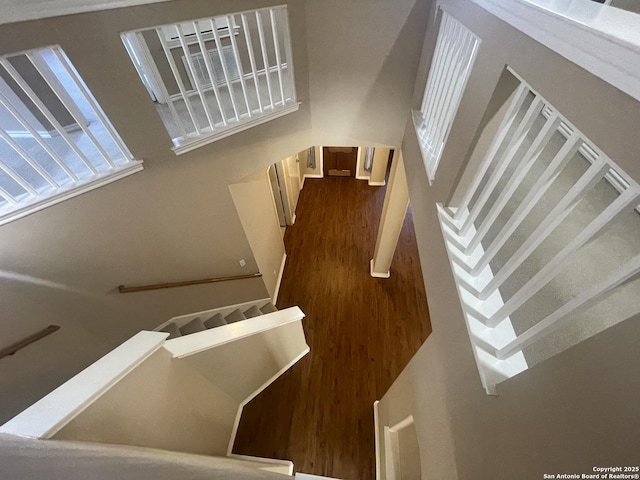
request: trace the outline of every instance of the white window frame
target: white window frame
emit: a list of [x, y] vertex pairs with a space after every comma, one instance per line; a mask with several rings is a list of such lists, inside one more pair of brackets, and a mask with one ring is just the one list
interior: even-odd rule
[[[239, 12], [125, 32], [121, 35], [126, 48], [143, 82], [153, 98], [159, 102], [158, 108], [174, 146], [173, 151], [179, 155], [298, 110], [300, 104], [297, 100], [287, 5], [278, 5], [270, 7]], [[163, 50], [163, 61], [167, 62], [178, 89], [177, 93], [169, 94], [166, 81], [161, 75], [142, 33], [155, 30]], [[230, 50], [236, 62], [231, 65], [226, 54], [220, 55], [222, 74], [216, 69], [211, 57], [203, 53], [213, 51], [204, 43], [213, 41], [225, 51]], [[203, 83], [201, 76], [193, 73], [197, 68], [193, 61], [195, 54], [204, 61], [208, 76], [217, 80]], [[231, 66], [238, 67], [238, 79], [233, 76]], [[243, 54], [249, 59], [249, 65], [241, 60]], [[174, 58], [177, 51], [179, 61]], [[267, 65], [260, 68], [256, 65]]]
[[[13, 82], [13, 86], [3, 81], [0, 90], [0, 107], [5, 115], [4, 122], [20, 126], [20, 130], [0, 130], [1, 141], [14, 153], [0, 160], [0, 167], [3, 177], [0, 187], [0, 195], [4, 200], [0, 212], [0, 226], [7, 223], [140, 171], [143, 167], [141, 161], [135, 160], [69, 59], [59, 45], [44, 47], [0, 56], [0, 67]], [[39, 97], [34, 81], [29, 82], [10, 59], [19, 57], [37, 73], [39, 82], [43, 82], [59, 101], [73, 120], [71, 125], [63, 126], [51, 109], [49, 101]], [[32, 112], [37, 112], [50, 125], [44, 126]], [[20, 97], [29, 98], [29, 107]], [[88, 120], [83, 110], [89, 114]]]
[[434, 182], [440, 159], [472, 69], [480, 45], [481, 39], [449, 13], [440, 8], [440, 27], [420, 110], [413, 110], [413, 121], [430, 184]]

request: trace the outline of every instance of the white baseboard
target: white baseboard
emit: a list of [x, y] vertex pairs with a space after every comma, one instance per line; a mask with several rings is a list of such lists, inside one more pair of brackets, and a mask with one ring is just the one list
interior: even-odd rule
[[278, 296], [284, 271], [287, 255], [288, 254], [284, 253], [281, 264], [277, 279], [275, 290], [273, 295], [272, 302], [275, 305], [277, 301]]
[[386, 181], [378, 182], [374, 182], [370, 181], [368, 182], [369, 186], [384, 186], [386, 185]]
[[373, 259], [371, 259], [370, 262], [370, 275], [375, 278], [385, 278], [385, 279], [390, 277], [390, 271], [383, 273], [374, 272], [373, 267]]
[[370, 176], [355, 175], [357, 176], [355, 178], [358, 180], [367, 180], [367, 182], [370, 178]]
[[294, 213], [291, 220], [291, 225], [294, 225], [297, 217], [296, 218], [296, 214]]
[[291, 461], [263, 457], [259, 457], [237, 454], [231, 453], [227, 455], [230, 458], [246, 461], [273, 465], [273, 467], [263, 467], [260, 469], [291, 476], [293, 475], [294, 465]]
[[305, 173], [304, 178], [324, 178], [324, 176], [321, 172], [320, 174], [306, 174]]
[[377, 400], [373, 402], [374, 418], [374, 427], [375, 433], [374, 437], [375, 445], [375, 460], [376, 470], [375, 475], [376, 480], [381, 480], [381, 458], [380, 449], [379, 426], [379, 412], [378, 407], [379, 401]]

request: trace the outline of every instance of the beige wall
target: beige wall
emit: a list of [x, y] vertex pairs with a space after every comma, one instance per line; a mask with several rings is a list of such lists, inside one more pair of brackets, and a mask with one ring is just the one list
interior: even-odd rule
[[219, 387], [182, 362], [173, 359], [168, 351], [161, 348], [53, 436], [54, 440], [70, 440], [129, 445], [207, 455], [225, 456], [231, 436], [239, 402]]
[[368, 180], [370, 185], [384, 185], [386, 182], [386, 176], [389, 164], [390, 148], [382, 147], [375, 147], [371, 172]]
[[[229, 192], [228, 185], [312, 145], [400, 144], [421, 47], [414, 39], [423, 37], [428, 2], [409, 0], [379, 0], [372, 9], [370, 2], [327, 0], [287, 1], [291, 30], [299, 111], [177, 157], [172, 153], [170, 139], [123, 46], [119, 33], [174, 22], [279, 4], [277, 0], [176, 0], [164, 3], [53, 18], [0, 26], [0, 55], [58, 43], [62, 47], [136, 158], [145, 160], [145, 171], [0, 227], [0, 287], [2, 346], [8, 345], [52, 323], [63, 326], [59, 332], [3, 361], [0, 376], [0, 422], [8, 419], [139, 330], [152, 328], [173, 316], [264, 297], [266, 290], [261, 279], [124, 295], [116, 294], [116, 287], [242, 274], [259, 270]], [[15, 273], [55, 283], [38, 285], [34, 279], [17, 280]], [[248, 263], [243, 269], [237, 262], [243, 257]]]
[[256, 391], [275, 379], [275, 375], [285, 369], [295, 359], [304, 354], [307, 346], [301, 322], [294, 322], [222, 345], [179, 360], [192, 368], [225, 392], [240, 404], [253, 397]]
[[610, 5], [614, 7], [618, 8], [637, 13], [640, 13], [640, 3], [636, 0], [612, 0]]
[[301, 160], [298, 155], [294, 155], [282, 160], [278, 166], [278, 175], [282, 174], [283, 177], [285, 208], [287, 218], [287, 222], [290, 226], [294, 222], [296, 209], [301, 189], [301, 181], [299, 163]]
[[301, 172], [303, 176], [318, 177], [323, 177], [322, 162], [322, 146], [314, 146], [315, 152], [315, 156], [316, 164], [315, 168], [311, 168], [307, 166], [308, 154], [308, 150], [306, 149], [298, 153], [299, 158], [301, 167]]
[[262, 169], [236, 183], [229, 185], [229, 189], [259, 270], [270, 297], [274, 298], [285, 250], [267, 169]]
[[[391, 425], [413, 414], [421, 451], [423, 479], [456, 478], [465, 479], [542, 478], [544, 473], [591, 473], [594, 466], [624, 465], [636, 462], [640, 428], [637, 401], [640, 396], [639, 355], [640, 322], [638, 318], [627, 320], [499, 385], [499, 397], [488, 396], [481, 385], [436, 216], [435, 202], [447, 202], [484, 124], [492, 128], [487, 110], [496, 111], [490, 101], [505, 64], [509, 64], [629, 174], [640, 180], [640, 165], [637, 161], [640, 139], [633, 131], [640, 120], [640, 108], [636, 101], [495, 19], [467, 0], [450, 0], [441, 3], [483, 39], [472, 73], [441, 160], [435, 183], [430, 188], [413, 127], [408, 117], [403, 149], [419, 251], [434, 331], [380, 402], [380, 426]], [[414, 107], [419, 105], [435, 40], [436, 28], [430, 28], [425, 39], [425, 55], [414, 97]]]
[[[224, 1], [216, 2], [186, 0], [0, 26], [0, 54], [53, 44], [61, 45], [136, 158], [145, 160], [145, 170], [132, 176], [0, 227], [0, 292], [2, 333], [1, 346], [6, 346], [52, 323], [63, 326], [59, 332], [3, 361], [0, 377], [0, 422], [5, 421], [141, 329], [151, 329], [175, 315], [266, 297], [265, 283], [259, 279], [124, 295], [116, 293], [116, 287], [253, 273], [259, 269], [228, 190], [229, 184], [310, 145], [310, 129], [304, 6], [296, 1], [288, 7], [293, 35], [298, 97], [304, 103], [297, 112], [177, 157], [171, 150], [171, 142], [122, 44], [119, 32], [180, 20], [280, 3], [265, 1]], [[16, 273], [55, 283], [38, 285], [32, 278], [16, 279]], [[244, 257], [248, 265], [243, 268], [237, 262]]]
[[352, 146], [357, 145], [399, 145], [403, 136], [406, 113], [410, 105], [408, 93], [413, 88], [420, 51], [420, 40], [423, 36], [430, 2], [422, 0], [377, 1], [373, 4], [368, 0], [308, 0], [306, 4], [310, 93], [312, 101], [313, 144], [318, 145]]

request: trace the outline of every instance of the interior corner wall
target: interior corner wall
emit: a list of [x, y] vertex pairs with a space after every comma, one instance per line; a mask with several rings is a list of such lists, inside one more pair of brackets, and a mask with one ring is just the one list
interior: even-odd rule
[[372, 3], [366, 0], [307, 0], [306, 5], [311, 106], [314, 145], [338, 145], [348, 146], [369, 145], [401, 145], [406, 114], [409, 108], [420, 55], [420, 40], [424, 35], [431, 1], [401, 0], [383, 0]]
[[[459, 479], [542, 478], [545, 473], [593, 473], [593, 466], [625, 465], [637, 462], [637, 446], [640, 442], [640, 416], [637, 411], [637, 401], [640, 396], [640, 378], [635, 370], [640, 360], [640, 323], [637, 317], [624, 321], [498, 385], [499, 396], [487, 396], [481, 384], [437, 218], [436, 203], [449, 201], [484, 127], [491, 128], [492, 115], [484, 115], [492, 108], [491, 100], [506, 65], [510, 66], [634, 179], [640, 181], [640, 166], [637, 161], [640, 139], [634, 129], [640, 122], [640, 105], [633, 99], [502, 22], [468, 0], [444, 0], [439, 3], [483, 40], [442, 156], [435, 182], [430, 187], [411, 118], [406, 117], [406, 133], [402, 144], [419, 251], [433, 332], [378, 404], [381, 429], [413, 414], [421, 450], [423, 480], [446, 478]], [[419, 103], [430, 62], [423, 60], [413, 106]], [[424, 57], [430, 57], [436, 38], [433, 27], [426, 35]], [[435, 25], [433, 8], [428, 25]]]
[[[304, 3], [294, 1], [268, 0], [180, 0], [24, 22], [0, 26], [0, 55], [50, 45], [61, 46], [136, 159], [143, 160], [145, 170], [0, 227], [0, 292], [2, 332], [1, 347], [7, 346], [53, 323], [62, 327], [58, 332], [2, 360], [0, 379], [0, 424], [6, 421], [141, 329], [151, 329], [174, 316], [267, 297], [266, 285], [261, 278], [119, 295], [117, 285], [141, 285], [254, 273], [259, 269], [231, 198], [228, 185], [311, 145], [309, 96]], [[298, 98], [301, 102], [300, 110], [176, 157], [171, 150], [172, 143], [121, 41], [119, 33], [173, 22], [288, 3]], [[239, 266], [239, 259], [246, 259], [246, 267]]]

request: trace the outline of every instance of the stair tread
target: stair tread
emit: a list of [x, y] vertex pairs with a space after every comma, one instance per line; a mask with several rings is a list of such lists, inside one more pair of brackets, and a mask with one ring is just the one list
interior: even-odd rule
[[247, 318], [252, 318], [263, 315], [261, 311], [258, 307], [254, 305], [248, 309], [244, 312], [244, 316]]
[[182, 333], [179, 328], [175, 323], [171, 322], [165, 326], [160, 331], [165, 332], [170, 334], [168, 338], [166, 339], [171, 339], [181, 337]]
[[182, 335], [187, 335], [193, 333], [197, 333], [197, 332], [206, 330], [207, 328], [199, 317], [196, 317], [180, 328]]
[[267, 314], [277, 312], [278, 310], [273, 304], [271, 301], [260, 307], [260, 311], [264, 314]]
[[239, 321], [246, 320], [246, 318], [240, 309], [236, 309], [225, 317], [226, 322], [229, 323], [234, 323]]
[[204, 325], [208, 328], [215, 328], [220, 326], [227, 325], [227, 322], [224, 317], [221, 313], [217, 313], [211, 317], [204, 322]]

